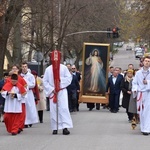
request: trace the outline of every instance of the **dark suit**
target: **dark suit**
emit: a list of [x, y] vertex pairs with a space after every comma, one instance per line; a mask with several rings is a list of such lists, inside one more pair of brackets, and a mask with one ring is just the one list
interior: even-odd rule
[[[0, 92], [0, 120], [1, 118], [1, 114], [4, 114], [4, 108], [5, 100], [2, 96]], [[0, 80], [0, 91], [1, 91], [3, 86], [5, 82], [4, 80]]]
[[107, 93], [109, 90], [110, 95], [109, 96], [109, 106], [111, 111], [113, 112], [117, 112], [119, 109], [119, 101], [121, 89], [121, 83], [123, 79], [123, 76], [121, 74], [117, 74], [119, 75], [117, 76], [115, 84], [113, 82], [113, 76], [110, 76], [108, 79], [108, 81], [106, 91]]
[[[77, 72], [73, 72], [73, 73], [77, 78], [77, 79], [80, 84], [81, 77], [81, 73]], [[79, 110], [79, 102], [78, 104], [79, 97], [79, 93], [77, 93], [77, 99], [76, 108], [78, 112]]]
[[[5, 99], [1, 96], [1, 92], [0, 95], [0, 106], [1, 104], [4, 105], [4, 103]], [[0, 91], [1, 91], [4, 84], [4, 80], [2, 80], [4, 79], [0, 80]]]
[[81, 78], [81, 74], [79, 72], [75, 72], [72, 74], [76, 75], [78, 82], [80, 82]]
[[77, 107], [76, 109], [77, 101], [77, 90], [81, 90], [80, 89], [79, 83], [76, 76], [74, 75], [72, 75], [72, 80], [71, 84], [67, 87], [68, 95], [69, 110], [72, 111], [76, 111]]

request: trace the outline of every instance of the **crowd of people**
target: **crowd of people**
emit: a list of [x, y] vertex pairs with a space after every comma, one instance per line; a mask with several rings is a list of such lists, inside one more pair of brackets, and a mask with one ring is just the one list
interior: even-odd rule
[[[51, 121], [51, 129], [53, 134], [57, 134], [58, 129], [63, 129], [63, 134], [66, 135], [70, 134], [67, 128], [73, 128], [72, 119], [69, 113], [79, 111], [79, 106], [78, 101], [79, 97], [80, 87], [79, 83], [81, 78], [81, 74], [76, 69], [75, 65], [68, 64], [67, 66], [61, 64], [60, 67], [60, 73], [62, 84], [60, 84], [61, 90], [57, 95], [58, 101], [58, 121], [57, 123], [56, 117], [56, 103], [53, 102], [53, 95], [55, 87], [52, 83], [54, 83], [53, 78], [49, 78], [52, 74], [52, 70], [49, 70], [53, 66], [49, 66], [45, 71], [45, 74], [39, 77], [36, 71], [28, 69], [28, 65], [25, 61], [20, 67], [17, 65], [13, 65], [9, 73], [4, 73], [4, 78], [0, 82], [0, 91], [1, 89], [0, 98], [0, 107], [1, 113], [0, 120], [5, 123], [6, 130], [13, 135], [16, 135], [23, 131], [24, 128], [32, 127], [32, 125], [38, 123], [38, 122], [43, 123], [43, 111], [45, 110], [50, 111]], [[58, 128], [57, 130], [57, 125], [58, 123]]]
[[126, 109], [127, 117], [128, 117], [128, 121], [132, 123], [133, 130], [135, 128], [136, 124], [140, 123], [140, 127], [142, 135], [149, 135], [150, 133], [150, 120], [149, 115], [150, 117], [150, 103], [149, 99], [150, 91], [150, 57], [144, 57], [143, 60], [143, 65], [138, 69], [134, 69], [134, 68], [133, 64], [129, 64], [127, 70], [125, 70], [124, 74], [121, 73], [121, 69], [118, 67], [115, 68], [111, 67], [110, 68], [109, 76], [106, 90], [106, 94], [109, 94], [109, 104], [107, 107], [112, 113], [116, 113], [119, 111], [120, 97], [120, 95], [121, 91], [123, 95], [122, 100], [121, 106]]
[[24, 128], [32, 127], [33, 124], [38, 123], [38, 122], [43, 123], [43, 111], [46, 108], [45, 99], [43, 88], [43, 82], [41, 78], [37, 76], [37, 72], [33, 70], [32, 73], [30, 70], [27, 63], [26, 62], [21, 64], [21, 68], [17, 65], [13, 65], [10, 72], [8, 73], [4, 73], [4, 80], [3, 78], [0, 82], [1, 95], [0, 93], [1, 116], [1, 121], [4, 122], [6, 127], [7, 131], [13, 135], [16, 135], [23, 131]]
[[[79, 111], [79, 99], [80, 87], [81, 73], [77, 70], [75, 65], [67, 64], [66, 65], [60, 64], [60, 88], [57, 92], [54, 85], [53, 70], [52, 65], [46, 68], [45, 72], [43, 76], [39, 77], [36, 71], [32, 70], [31, 72], [26, 62], [21, 64], [21, 68], [17, 65], [13, 65], [9, 73], [4, 73], [4, 78], [0, 82], [0, 88], [1, 92], [0, 97], [0, 103], [1, 115], [3, 115], [3, 122], [5, 123], [6, 129], [13, 136], [18, 134], [23, 131], [24, 128], [32, 127], [32, 125], [38, 123], [38, 122], [43, 123], [43, 110], [50, 110], [50, 120], [51, 124], [52, 134], [57, 134], [58, 130], [62, 130], [62, 134], [65, 135], [71, 134], [68, 128], [73, 128], [73, 125], [70, 113], [74, 112]], [[112, 113], [118, 113], [121, 106], [126, 109], [127, 116], [129, 121], [135, 125], [140, 122], [141, 132], [145, 135], [150, 135], [150, 120], [149, 116], [150, 110], [150, 104], [149, 100], [150, 92], [150, 58], [146, 56], [143, 60], [143, 65], [140, 69], [136, 70], [132, 64], [128, 64], [128, 69], [123, 72], [121, 68], [117, 67], [110, 67], [109, 69], [107, 86], [106, 87], [106, 92], [109, 96], [109, 104], [96, 104], [96, 109], [99, 110], [101, 106], [108, 109]], [[95, 103], [87, 103], [87, 108], [88, 106], [90, 112], [95, 107]], [[122, 100], [120, 103], [120, 98]], [[122, 99], [121, 97], [122, 92]]]

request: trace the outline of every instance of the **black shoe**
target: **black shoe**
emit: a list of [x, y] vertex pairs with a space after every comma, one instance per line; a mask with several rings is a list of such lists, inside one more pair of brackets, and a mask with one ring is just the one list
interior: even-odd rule
[[97, 106], [96, 110], [100, 110], [99, 106], [98, 108]]
[[117, 113], [119, 111], [113, 110], [112, 113]]
[[24, 129], [19, 128], [18, 130], [18, 134], [20, 134], [23, 130]]
[[77, 111], [79, 111], [79, 108], [77, 108]]
[[28, 125], [24, 125], [24, 128], [28, 128]]
[[21, 130], [18, 130], [18, 134], [22, 133], [21, 132]]
[[17, 133], [12, 133], [12, 137], [13, 136], [17, 135]]
[[40, 121], [40, 123], [43, 123], [43, 121]]
[[143, 131], [143, 135], [148, 136], [149, 134], [150, 133], [144, 132]]
[[106, 109], [106, 106], [104, 104], [103, 109]]
[[76, 112], [78, 110], [74, 109], [73, 112]]
[[114, 109], [113, 113], [117, 113], [119, 111], [115, 110]]
[[32, 124], [29, 124], [29, 127], [32, 127]]
[[92, 111], [93, 108], [89, 108], [89, 111]]
[[71, 132], [67, 130], [69, 129], [65, 128], [63, 130], [63, 135], [69, 135], [70, 133]]
[[53, 130], [53, 133], [51, 134], [56, 135], [57, 134], [57, 130]]

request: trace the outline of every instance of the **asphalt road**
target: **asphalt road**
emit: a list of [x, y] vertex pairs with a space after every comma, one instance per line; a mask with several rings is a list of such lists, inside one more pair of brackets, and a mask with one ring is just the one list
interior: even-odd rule
[[[114, 114], [115, 113], [110, 113], [107, 109], [103, 109], [90, 111], [86, 108], [86, 104], [80, 104], [80, 112], [75, 112], [71, 114], [73, 122], [74, 128], [70, 129], [71, 133], [70, 135], [63, 135], [61, 130], [58, 135], [52, 135], [52, 131], [50, 129], [50, 125], [49, 112], [44, 110], [44, 123], [40, 124], [40, 123], [36, 124], [31, 128], [24, 129], [22, 133], [16, 136], [12, 136], [8, 134], [3, 123], [0, 122], [0, 150], [150, 150], [150, 136], [144, 136], [140, 133], [139, 124], [135, 130], [131, 130], [131, 125], [128, 121], [127, 116], [124, 109], [120, 108], [119, 112]], [[113, 66], [118, 66], [123, 68], [121, 69], [126, 69], [129, 63], [133, 63], [135, 66], [135, 68], [138, 67], [138, 60], [135, 60], [133, 51], [125, 51], [124, 47], [119, 50], [118, 54], [114, 57]]]
[[0, 123], [0, 150], [58, 150], [148, 150], [150, 146], [150, 136], [144, 136], [140, 133], [139, 124], [135, 130], [131, 130], [131, 126], [128, 120], [125, 111], [122, 107], [119, 112], [115, 114], [114, 113], [110, 113], [107, 109], [103, 109], [90, 111], [86, 108], [86, 104], [80, 104], [80, 112], [75, 112], [71, 114], [73, 120], [74, 128], [70, 129], [71, 133], [70, 135], [63, 135], [61, 130], [58, 135], [52, 135], [50, 128], [49, 112], [44, 111], [44, 124], [39, 124], [41, 123], [35, 125], [31, 128], [24, 129], [22, 133], [16, 136], [12, 136], [6, 132], [5, 128], [4, 123]]
[[135, 50], [129, 51], [130, 50], [126, 51], [126, 46], [129, 45], [133, 47], [131, 48], [134, 48], [134, 44], [132, 43], [128, 43], [130, 44], [125, 44], [122, 46], [124, 47], [118, 48], [118, 52], [115, 56], [114, 54], [114, 59], [111, 63], [111, 66], [117, 67], [121, 67], [123, 69], [121, 70], [126, 70], [128, 66], [128, 64], [133, 64], [135, 69], [138, 69], [139, 67], [139, 60], [135, 58], [134, 51]]

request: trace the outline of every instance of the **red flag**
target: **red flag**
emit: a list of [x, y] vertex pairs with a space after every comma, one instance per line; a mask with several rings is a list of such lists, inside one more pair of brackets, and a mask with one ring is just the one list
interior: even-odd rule
[[57, 103], [57, 93], [59, 92], [60, 88], [60, 66], [61, 56], [61, 52], [57, 50], [54, 50], [50, 55], [52, 65], [53, 73], [53, 77], [54, 81], [55, 91], [53, 101], [55, 103]]

